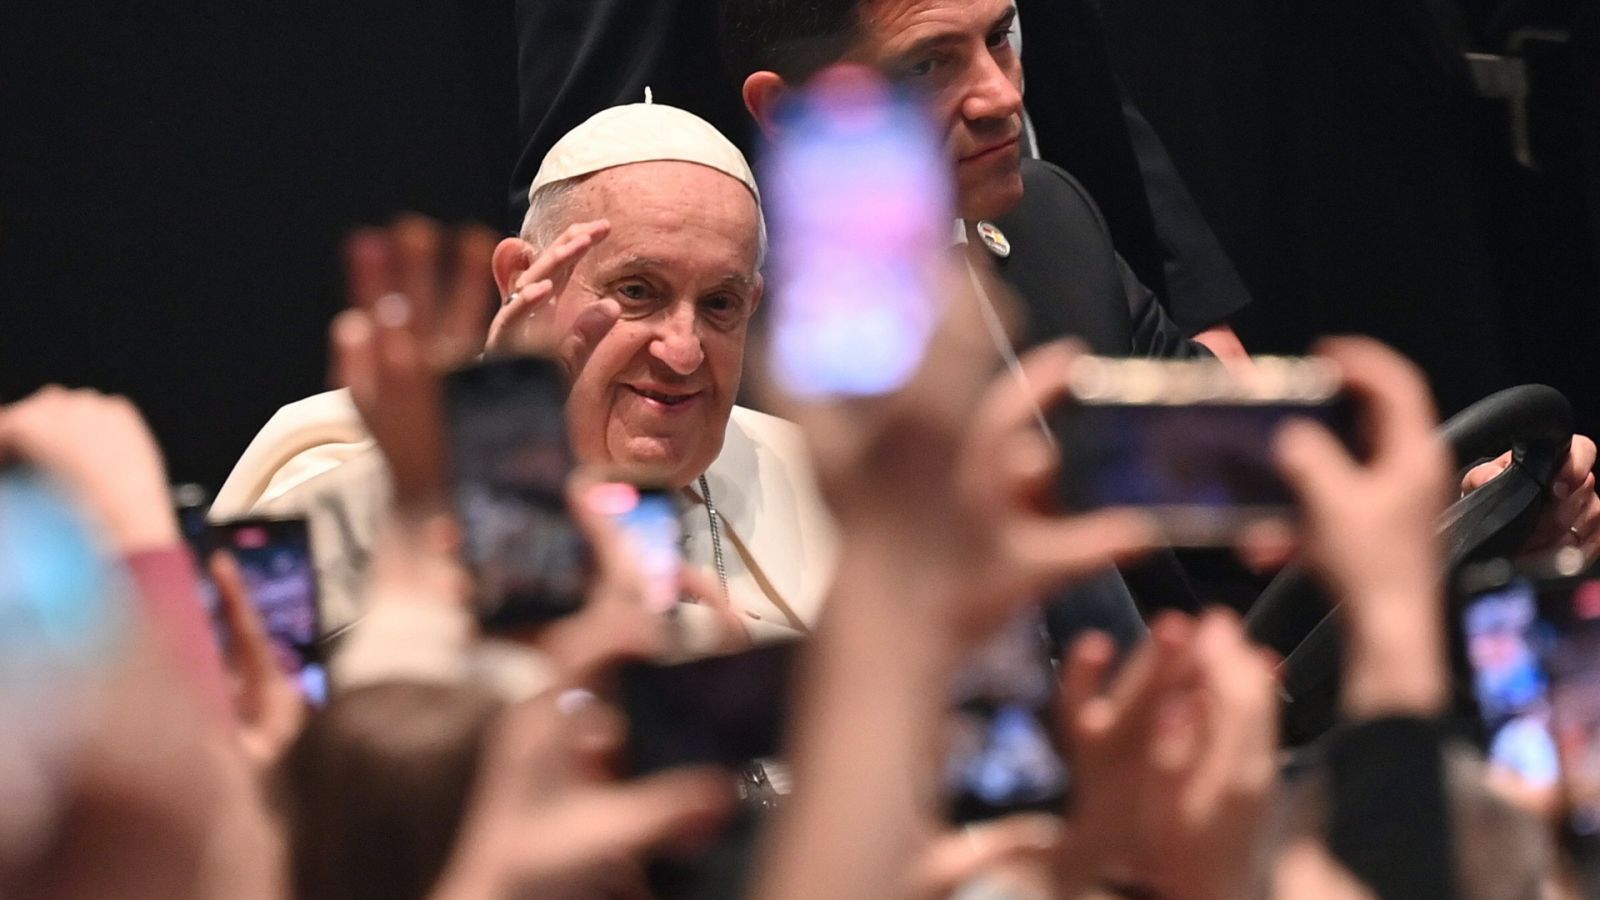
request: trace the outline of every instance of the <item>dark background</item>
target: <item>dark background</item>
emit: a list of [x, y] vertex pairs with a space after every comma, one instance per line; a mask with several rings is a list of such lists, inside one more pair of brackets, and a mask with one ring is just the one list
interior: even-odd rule
[[142, 406], [167, 451], [172, 478], [218, 485], [253, 434], [280, 405], [325, 388], [326, 325], [343, 304], [338, 244], [349, 228], [414, 208], [450, 221], [473, 218], [498, 226], [505, 224], [505, 190], [516, 148], [515, 46], [510, 0], [372, 0], [233, 2], [69, 3], [0, 3], [0, 400], [9, 400], [50, 380], [125, 393]]
[[[52, 381], [126, 393], [143, 407], [167, 450], [173, 478], [218, 485], [250, 437], [278, 406], [324, 388], [326, 324], [342, 303], [337, 243], [354, 224], [384, 221], [402, 209], [505, 226], [506, 185], [517, 150], [513, 0], [349, 0], [290, 3], [9, 3], [0, 8], [0, 402]], [[1112, 56], [1252, 288], [1257, 301], [1236, 323], [1252, 351], [1296, 352], [1323, 331], [1369, 331], [1421, 360], [1448, 411], [1498, 387], [1533, 379], [1555, 384], [1579, 402], [1581, 427], [1594, 434], [1600, 417], [1589, 383], [1600, 306], [1597, 280], [1600, 136], [1592, 3], [1521, 4], [1520, 18], [1576, 27], [1579, 41], [1544, 58], [1537, 119], [1548, 170], [1537, 177], [1510, 164], [1503, 106], [1471, 98], [1425, 0], [1353, 0], [1341, 3], [1250, 0], [1106, 0]], [[1469, 5], [1465, 43], [1503, 44], [1507, 23]]]

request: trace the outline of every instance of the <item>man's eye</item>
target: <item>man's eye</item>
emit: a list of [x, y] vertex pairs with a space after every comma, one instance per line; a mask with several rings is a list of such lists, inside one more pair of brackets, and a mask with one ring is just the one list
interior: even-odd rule
[[651, 298], [651, 291], [647, 285], [637, 282], [629, 282], [621, 285], [617, 288], [617, 292], [622, 298], [634, 301], [642, 301]]
[[923, 77], [932, 74], [938, 61], [930, 58], [919, 62], [912, 65], [905, 70], [905, 74], [910, 77]]
[[743, 304], [739, 298], [731, 295], [715, 295], [705, 299], [702, 303], [702, 307], [713, 317], [722, 322], [736, 322], [742, 314]]
[[1009, 46], [1011, 36], [1014, 32], [1014, 27], [1008, 27], [1005, 29], [994, 33], [989, 36], [987, 43], [988, 47], [995, 49], [1005, 46]]

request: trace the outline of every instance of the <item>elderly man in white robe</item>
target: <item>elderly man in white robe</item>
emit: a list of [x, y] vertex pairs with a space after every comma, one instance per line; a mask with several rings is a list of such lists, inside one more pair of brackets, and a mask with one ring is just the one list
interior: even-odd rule
[[[572, 379], [567, 408], [569, 435], [581, 463], [644, 466], [666, 474], [683, 495], [687, 559], [719, 582], [737, 620], [755, 641], [803, 635], [814, 620], [831, 577], [836, 549], [830, 521], [815, 489], [799, 431], [787, 422], [736, 405], [750, 318], [761, 299], [765, 233], [754, 176], [743, 155], [708, 123], [680, 109], [647, 103], [611, 108], [578, 126], [552, 148], [530, 188], [530, 209], [519, 237], [504, 239], [493, 251], [493, 276], [504, 300], [489, 330], [489, 350], [550, 346]], [[346, 391], [340, 389], [284, 406], [251, 443], [215, 500], [212, 519], [250, 514], [310, 516], [322, 581], [325, 631], [337, 630], [360, 618], [365, 564], [391, 506], [391, 472]], [[582, 340], [597, 315], [604, 320], [598, 340]]]

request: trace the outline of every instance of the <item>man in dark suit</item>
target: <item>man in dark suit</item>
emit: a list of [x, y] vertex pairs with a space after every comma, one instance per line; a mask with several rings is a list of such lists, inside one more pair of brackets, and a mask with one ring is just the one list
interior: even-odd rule
[[[957, 189], [957, 242], [982, 243], [992, 255], [999, 274], [1014, 287], [1026, 306], [1027, 322], [1018, 346], [1001, 348], [1008, 352], [1068, 335], [1078, 336], [1101, 355], [1180, 357], [1210, 355], [1207, 347], [1189, 338], [1114, 249], [1108, 225], [1082, 185], [1059, 167], [1022, 157], [1021, 63], [1009, 40], [1016, 12], [1011, 0], [725, 0], [722, 39], [731, 70], [742, 75], [744, 103], [763, 130], [775, 131], [774, 114], [786, 91], [828, 65], [845, 60], [863, 62], [925, 91], [936, 119], [946, 124]], [[1142, 630], [1126, 583], [1113, 571], [1075, 589], [1072, 603], [1053, 605], [1077, 620], [1057, 625], [1058, 634], [1088, 626], [1107, 630], [1126, 644]], [[1160, 566], [1127, 574], [1147, 605], [1197, 606], [1180, 569], [1168, 554]]]
[[1228, 322], [1252, 301], [1249, 290], [1175, 166], [1159, 136], [1130, 99], [1113, 66], [1097, 0], [1016, 0], [1020, 16], [1016, 43], [1022, 57], [1028, 117], [1036, 156], [1069, 171], [1091, 194], [1104, 215], [1117, 250], [1144, 285], [1155, 292], [1179, 326], [1220, 355], [1243, 351]]
[[1008, 40], [1016, 13], [1011, 0], [728, 0], [724, 5], [723, 45], [733, 71], [742, 74], [744, 103], [763, 130], [773, 130], [773, 114], [788, 89], [834, 61], [857, 60], [925, 90], [936, 117], [948, 124], [948, 142], [954, 160], [962, 234], [992, 251], [1002, 276], [1016, 288], [1026, 304], [1029, 321], [1024, 346], [1069, 334], [1083, 338], [1096, 352], [1115, 355], [1196, 356], [1210, 351], [1187, 337], [1114, 249], [1106, 221], [1079, 182], [1048, 163], [1022, 159], [1022, 64]]

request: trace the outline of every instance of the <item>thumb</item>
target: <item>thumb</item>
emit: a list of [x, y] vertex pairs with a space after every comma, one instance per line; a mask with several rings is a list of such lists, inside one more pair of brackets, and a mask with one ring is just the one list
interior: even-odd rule
[[631, 782], [596, 788], [582, 815], [573, 821], [573, 836], [588, 835], [583, 850], [593, 858], [632, 856], [642, 851], [676, 843], [698, 841], [722, 826], [733, 809], [734, 799], [732, 780], [720, 770], [684, 770], [665, 772]]
[[588, 306], [579, 313], [569, 333], [562, 339], [558, 348], [557, 358], [568, 361], [574, 375], [581, 369], [594, 349], [617, 322], [621, 314], [620, 306], [612, 299], [603, 299]]
[[1343, 485], [1358, 476], [1358, 467], [1331, 433], [1319, 424], [1305, 420], [1291, 420], [1282, 426], [1274, 438], [1274, 457], [1280, 472], [1296, 495], [1310, 508], [1322, 507], [1327, 500], [1343, 491]]
[[1480, 488], [1500, 475], [1510, 466], [1511, 456], [1509, 452], [1494, 460], [1483, 463], [1472, 468], [1462, 480], [1461, 489], [1462, 493], [1469, 493]]
[[909, 897], [933, 900], [946, 897], [982, 873], [1008, 861], [1044, 854], [1054, 849], [1061, 839], [1061, 824], [1055, 816], [1035, 814], [1013, 816], [988, 824], [972, 826], [940, 836], [929, 845], [911, 868]]

